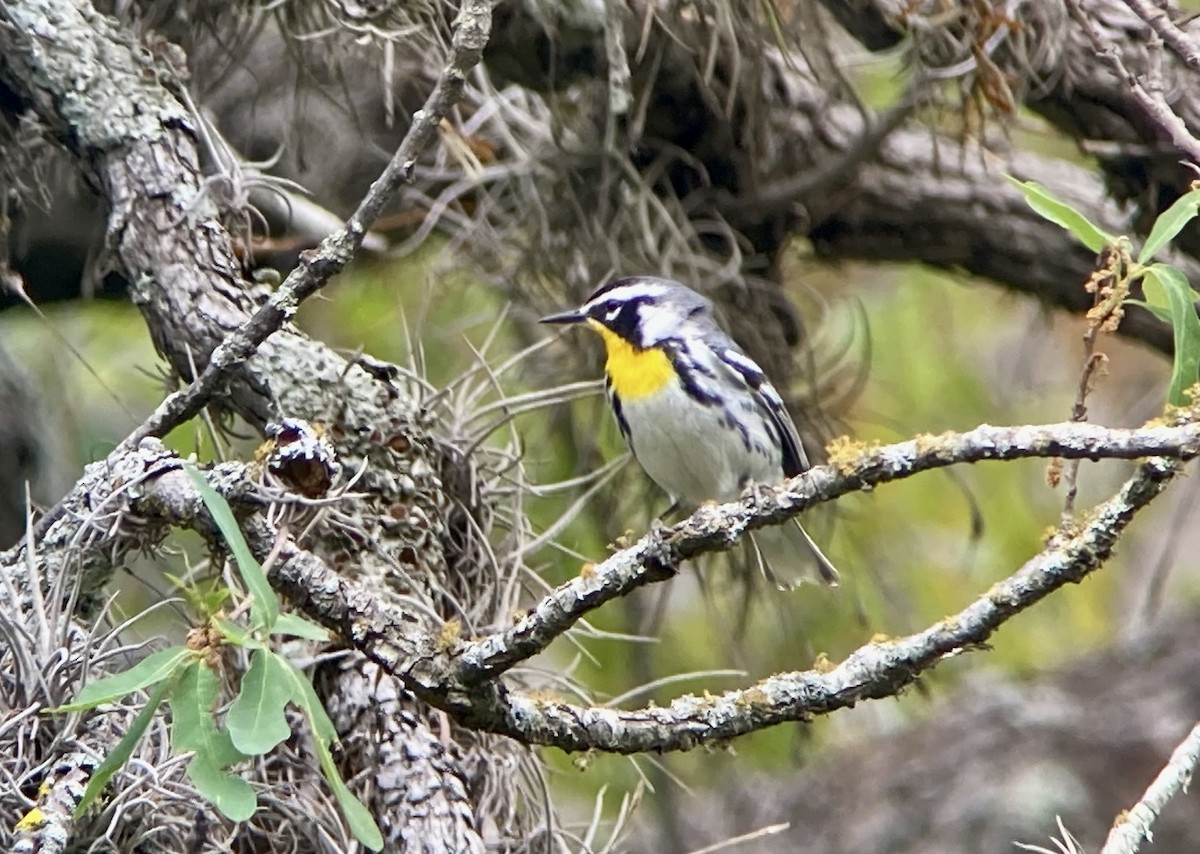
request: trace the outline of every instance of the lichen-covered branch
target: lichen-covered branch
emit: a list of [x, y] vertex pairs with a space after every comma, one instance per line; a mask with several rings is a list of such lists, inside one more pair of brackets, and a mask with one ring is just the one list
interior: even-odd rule
[[1066, 584], [1077, 582], [1104, 562], [1134, 514], [1157, 496], [1180, 469], [1176, 462], [1152, 461], [1142, 464], [1116, 497], [1097, 508], [1087, 525], [1076, 535], [1054, 541], [1046, 550], [959, 613], [916, 635], [864, 645], [835, 667], [778, 674], [747, 688], [709, 697], [683, 696], [664, 706], [627, 711], [604, 708], [584, 708], [564, 703], [515, 695], [509, 696], [501, 718], [480, 722], [513, 737], [566, 750], [599, 750], [623, 753], [682, 750], [721, 741], [789, 721], [802, 721], [854, 705], [863, 700], [894, 696], [947, 656], [980, 647], [1006, 620]]
[[195, 416], [236, 370], [274, 333], [293, 318], [301, 302], [322, 288], [350, 262], [372, 225], [403, 183], [411, 180], [418, 156], [435, 139], [439, 125], [461, 97], [467, 74], [479, 62], [490, 31], [491, 9], [489, 0], [463, 0], [454, 28], [452, 55], [421, 110], [414, 114], [412, 124], [384, 170], [370, 188], [344, 226], [327, 235], [314, 250], [303, 253], [299, 263], [266, 302], [214, 350], [204, 370], [188, 388], [167, 397], [149, 418], [123, 441], [128, 448], [147, 436], [163, 437], [169, 430]]
[[[92, 11], [89, 4], [49, 1], [5, 6], [10, 26], [0, 27], [0, 47], [10, 58], [10, 86], [25, 93], [44, 122], [59, 130], [84, 168], [109, 190], [110, 236], [138, 302], [145, 310], [158, 349], [170, 358], [176, 371], [187, 377], [194, 361], [205, 367], [189, 387], [166, 398], [122, 444], [129, 451], [145, 436], [161, 436], [196, 413], [238, 373], [243, 378], [230, 389], [260, 424], [279, 414], [269, 389], [282, 387], [278, 372], [285, 371], [288, 383], [306, 375], [298, 363], [308, 362], [343, 376], [352, 368], [342, 358], [292, 332], [281, 348], [303, 350], [292, 360], [269, 352], [265, 359], [251, 360], [266, 339], [290, 320], [301, 302], [321, 288], [349, 262], [373, 222], [404, 181], [410, 179], [417, 157], [435, 138], [440, 121], [460, 98], [467, 73], [479, 61], [490, 30], [490, 4], [484, 0], [464, 0], [455, 24], [452, 56], [392, 158], [346, 223], [305, 256], [285, 281], [252, 315], [229, 237], [204, 198], [190, 116], [174, 96], [141, 66], [143, 61], [118, 35], [113, 21]], [[56, 516], [57, 508], [39, 522], [39, 536]]]
[[[833, 465], [816, 468], [778, 488], [755, 493], [738, 502], [703, 508], [675, 527], [659, 529], [543, 598], [516, 627], [469, 644], [448, 638], [425, 616], [384, 604], [373, 591], [347, 581], [315, 555], [288, 541], [279, 544], [276, 532], [258, 515], [243, 522], [248, 542], [261, 559], [273, 552], [270, 577], [295, 605], [330, 628], [427, 703], [451, 713], [463, 726], [567, 750], [646, 751], [679, 750], [853, 705], [860, 700], [893, 695], [948, 654], [983, 643], [1008, 618], [1101, 566], [1134, 514], [1158, 495], [1186, 461], [1200, 454], [1200, 424], [1184, 423], [1118, 431], [1081, 423], [1005, 428], [985, 426], [966, 433], [929, 436], [881, 448], [846, 448], [834, 453]], [[745, 531], [782, 521], [821, 501], [949, 464], [1039, 456], [1128, 459], [1149, 456], [1117, 495], [1093, 511], [1080, 529], [1059, 532], [1041, 553], [952, 618], [910, 637], [866, 645], [832, 669], [779, 674], [748, 688], [713, 697], [682, 697], [665, 706], [632, 711], [580, 707], [512, 692], [496, 678], [507, 668], [538, 653], [588, 611], [647, 582], [668, 578], [683, 559], [732, 545]], [[158, 446], [152, 473], [118, 495], [122, 511], [139, 520], [137, 542], [146, 545], [146, 532], [181, 524], [213, 534], [202, 501], [170, 455]], [[211, 472], [214, 486], [248, 510], [258, 503], [241, 464], [224, 464]], [[87, 547], [104, 555], [119, 551], [120, 543], [96, 540]], [[23, 559], [20, 548], [3, 556], [9, 567]], [[76, 519], [67, 516], [56, 527], [70, 528]], [[153, 451], [154, 440], [143, 441], [142, 452]], [[126, 529], [110, 524], [116, 538]]]
[[544, 649], [588, 612], [647, 583], [668, 577], [682, 561], [711, 550], [730, 548], [746, 531], [778, 522], [825, 501], [934, 468], [958, 463], [1031, 457], [1057, 457], [1083, 459], [1165, 456], [1188, 460], [1200, 453], [1200, 426], [1145, 427], [1132, 431], [1116, 431], [1084, 423], [1009, 427], [983, 426], [965, 433], [923, 437], [878, 449], [858, 448], [841, 460], [835, 452], [834, 465], [815, 467], [776, 490], [740, 502], [702, 508], [677, 526], [652, 531], [631, 548], [623, 550], [551, 592], [512, 628], [472, 644], [460, 654], [458, 666], [465, 681], [490, 678]]
[[[463, 680], [459, 664], [465, 650], [443, 640], [419, 616], [381, 606], [375, 596], [340, 577], [312, 555], [289, 544], [280, 551], [270, 575], [294, 603], [387, 670], [401, 676], [406, 687], [422, 699], [453, 714], [462, 725], [507, 736], [526, 743], [555, 746], [568, 751], [599, 750], [623, 753], [682, 750], [856, 705], [861, 700], [895, 695], [945, 656], [983, 644], [1005, 621], [1069, 583], [1075, 583], [1103, 564], [1134, 515], [1158, 495], [1181, 469], [1179, 461], [1157, 458], [1143, 463], [1116, 496], [1095, 509], [1078, 532], [1056, 535], [1044, 551], [956, 615], [916, 635], [865, 645], [832, 669], [780, 673], [745, 689], [705, 697], [683, 696], [666, 705], [629, 711], [600, 707], [585, 707], [515, 693], [494, 680]], [[799, 503], [784, 490], [776, 506], [755, 507], [752, 500], [710, 509], [745, 513], [764, 524]], [[1081, 443], [1049, 440], [1033, 449], [1098, 456], [1106, 452], [1086, 439]], [[1150, 441], [1172, 455], [1196, 456], [1197, 431], [1188, 427], [1182, 444]], [[869, 476], [898, 446], [866, 456], [850, 477]], [[658, 559], [642, 544], [617, 555], [621, 562]], [[273, 543], [268, 530], [249, 531], [251, 547], [263, 554]], [[721, 535], [700, 535], [692, 544], [696, 550], [722, 542]], [[1137, 443], [1117, 442], [1113, 455], [1135, 454]], [[936, 448], [920, 456], [932, 464], [949, 463]], [[902, 463], [893, 470], [912, 474], [928, 466]], [[977, 455], [979, 459], [996, 458], [994, 452]], [[669, 554], [671, 546], [659, 543], [655, 546]], [[1001, 446], [999, 454], [1019, 455]]]

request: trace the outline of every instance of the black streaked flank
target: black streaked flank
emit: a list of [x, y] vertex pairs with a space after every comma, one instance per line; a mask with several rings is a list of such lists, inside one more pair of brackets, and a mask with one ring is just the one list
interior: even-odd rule
[[618, 395], [611, 390], [611, 379], [606, 377], [606, 386], [611, 407], [621, 433], [636, 457], [636, 452], [634, 449], [632, 436], [627, 421], [624, 416], [623, 411], [622, 404]]
[[750, 358], [737, 350], [728, 347], [722, 350], [716, 350], [722, 361], [738, 374], [755, 393], [754, 398], [766, 415], [771, 428], [779, 438], [783, 457], [782, 461], [785, 477], [791, 478], [807, 470], [809, 464], [797, 431], [780, 396], [758, 365]]
[[697, 378], [702, 377], [715, 379], [714, 373], [707, 367], [692, 359], [684, 342], [677, 339], [667, 339], [661, 346], [671, 363], [685, 392], [696, 401], [707, 406], [719, 405], [723, 402], [721, 395], [708, 390]]

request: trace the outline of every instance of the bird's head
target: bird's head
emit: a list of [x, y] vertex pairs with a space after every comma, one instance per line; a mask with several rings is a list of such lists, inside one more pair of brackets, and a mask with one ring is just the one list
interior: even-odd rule
[[539, 322], [553, 324], [585, 324], [601, 334], [608, 344], [610, 335], [637, 349], [647, 349], [660, 344], [667, 339], [679, 337], [684, 327], [702, 318], [711, 317], [712, 305], [708, 299], [680, 283], [664, 278], [639, 276], [619, 279], [609, 282], [592, 293], [580, 308], [542, 318]]

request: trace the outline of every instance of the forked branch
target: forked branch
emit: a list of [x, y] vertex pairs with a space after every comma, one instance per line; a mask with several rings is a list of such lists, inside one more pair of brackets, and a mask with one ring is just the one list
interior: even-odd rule
[[[659, 529], [547, 595], [513, 628], [470, 643], [451, 641], [426, 617], [383, 605], [377, 596], [347, 580], [311, 553], [279, 538], [259, 515], [242, 525], [248, 542], [261, 560], [274, 551], [269, 577], [304, 613], [340, 634], [344, 641], [396, 676], [419, 698], [454, 715], [462, 725], [564, 750], [603, 750], [623, 753], [680, 750], [848, 707], [862, 700], [895, 695], [944, 658], [982, 645], [1008, 618], [1100, 567], [1131, 520], [1200, 452], [1200, 425], [1184, 419], [1175, 425], [1116, 430], [1076, 423], [1009, 428], [981, 427], [966, 433], [924, 437], [908, 442], [835, 454], [835, 465], [818, 467], [774, 490], [723, 505], [704, 507], [676, 527]], [[640, 585], [669, 578], [684, 559], [732, 545], [747, 531], [785, 520], [820, 502], [934, 468], [960, 463], [1026, 457], [1150, 459], [1141, 463], [1118, 494], [1091, 512], [1082, 527], [1058, 532], [1035, 558], [955, 615], [922, 632], [904, 638], [865, 645], [836, 667], [776, 674], [752, 686], [713, 697], [681, 696], [666, 706], [631, 711], [579, 706], [514, 692], [499, 679], [503, 671], [541, 651], [588, 612]], [[138, 525], [112, 525], [113, 536], [137, 536], [145, 548], [147, 533], [174, 525], [214, 532], [205, 507], [190, 482], [166, 454], [157, 458], [156, 473], [122, 496], [120, 512], [138, 517]], [[259, 502], [236, 463], [214, 470], [214, 486], [246, 511]], [[93, 540], [87, 547], [99, 556], [121, 551], [117, 542]], [[18, 571], [26, 557], [18, 547], [4, 556], [8, 572]]]

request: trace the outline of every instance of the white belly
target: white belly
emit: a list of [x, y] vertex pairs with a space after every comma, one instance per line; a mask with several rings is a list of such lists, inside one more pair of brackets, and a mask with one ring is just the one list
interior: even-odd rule
[[752, 452], [737, 430], [723, 425], [724, 411], [720, 406], [703, 406], [690, 399], [677, 382], [672, 382], [664, 391], [641, 398], [621, 401], [621, 412], [630, 429], [634, 454], [647, 474], [676, 500], [692, 507], [708, 500], [727, 501], [737, 499], [747, 482], [774, 484], [783, 480], [782, 455], [767, 433], [765, 425], [757, 416], [745, 418]]

